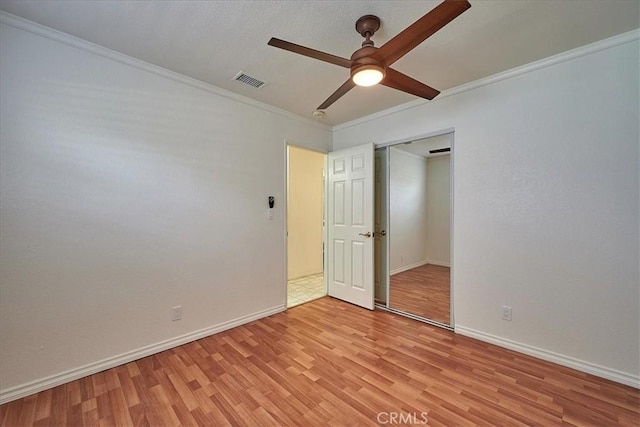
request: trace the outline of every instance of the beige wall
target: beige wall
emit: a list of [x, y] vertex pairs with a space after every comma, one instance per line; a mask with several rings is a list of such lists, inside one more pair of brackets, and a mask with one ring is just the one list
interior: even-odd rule
[[427, 219], [427, 259], [429, 263], [439, 265], [450, 266], [450, 155], [428, 158], [427, 161]]
[[325, 160], [325, 154], [290, 146], [289, 151], [288, 209], [287, 215], [288, 231], [288, 278], [292, 279], [308, 275], [319, 273], [323, 271], [323, 244], [322, 215], [323, 203], [322, 199], [323, 177], [323, 171]]
[[389, 188], [389, 198], [390, 202], [389, 213], [390, 274], [396, 274], [423, 265], [427, 260], [427, 160], [420, 156], [392, 147], [390, 151]]
[[[293, 141], [323, 152], [331, 147], [331, 129], [248, 99], [217, 94], [218, 89], [132, 59], [90, 45], [88, 53], [77, 40], [64, 44], [58, 32], [53, 39], [0, 22], [0, 121], [0, 236], [0, 401], [12, 399], [160, 351], [285, 309], [285, 161], [283, 140]], [[267, 219], [267, 197], [273, 195], [276, 201], [273, 220]], [[172, 322], [172, 306], [183, 306], [183, 319]]]

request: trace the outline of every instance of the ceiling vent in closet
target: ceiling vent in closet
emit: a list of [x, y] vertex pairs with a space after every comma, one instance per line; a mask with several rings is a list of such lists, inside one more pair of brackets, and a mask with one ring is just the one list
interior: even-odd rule
[[438, 149], [430, 150], [429, 152], [430, 154], [434, 154], [450, 152], [450, 148], [440, 148], [442, 149]]

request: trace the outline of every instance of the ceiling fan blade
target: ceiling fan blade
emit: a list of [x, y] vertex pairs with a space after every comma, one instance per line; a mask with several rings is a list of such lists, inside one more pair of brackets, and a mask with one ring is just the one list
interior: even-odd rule
[[271, 38], [268, 43], [268, 45], [292, 52], [312, 58], [337, 65], [346, 68], [350, 68], [352, 63], [351, 60], [333, 55], [299, 45], [276, 38]]
[[343, 84], [326, 100], [316, 109], [323, 110], [327, 108], [354, 87], [355, 87], [355, 83], [350, 79]]
[[391, 68], [387, 68], [385, 78], [380, 83], [386, 86], [408, 93], [430, 100], [436, 97], [441, 92], [410, 77]]
[[387, 42], [376, 51], [375, 56], [389, 66], [399, 59], [458, 16], [472, 6], [467, 0], [446, 0], [425, 15]]

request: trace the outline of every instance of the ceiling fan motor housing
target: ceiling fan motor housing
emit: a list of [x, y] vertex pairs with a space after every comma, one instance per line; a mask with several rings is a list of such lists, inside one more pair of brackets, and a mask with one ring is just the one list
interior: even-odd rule
[[377, 48], [370, 46], [365, 46], [354, 52], [351, 57], [352, 64], [350, 71], [351, 79], [357, 73], [363, 69], [376, 69], [380, 71], [384, 77], [386, 74], [386, 68], [383, 62], [377, 60], [374, 56]]

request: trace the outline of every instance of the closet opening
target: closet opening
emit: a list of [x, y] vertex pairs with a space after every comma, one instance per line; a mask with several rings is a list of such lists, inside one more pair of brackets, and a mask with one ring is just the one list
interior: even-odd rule
[[453, 329], [452, 266], [452, 247], [453, 179], [453, 131], [442, 134], [379, 147], [375, 154], [375, 295], [376, 307], [391, 311], [449, 329]]

